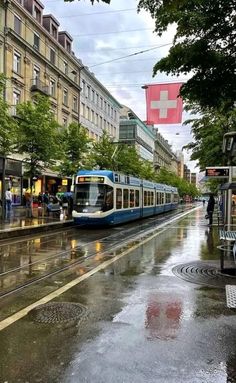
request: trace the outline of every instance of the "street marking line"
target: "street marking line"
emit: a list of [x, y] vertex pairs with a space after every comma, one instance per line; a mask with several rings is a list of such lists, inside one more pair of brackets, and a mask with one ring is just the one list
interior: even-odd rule
[[166, 230], [168, 230], [164, 227], [177, 220], [181, 219], [181, 218], [197, 209], [197, 207], [189, 211], [184, 213], [180, 216], [174, 218], [167, 222], [162, 223], [158, 228], [163, 228], [162, 230], [154, 233], [147, 238], [144, 239], [139, 243], [124, 251], [118, 255], [109, 260], [105, 261], [94, 269], [89, 271], [85, 274], [77, 278], [51, 293], [37, 301], [14, 314], [6, 318], [0, 322], [0, 331], [1, 331], [15, 322], [24, 317], [33, 309], [40, 305], [45, 304], [54, 299], [78, 284], [85, 280], [99, 271], [104, 269], [124, 256], [130, 253]]

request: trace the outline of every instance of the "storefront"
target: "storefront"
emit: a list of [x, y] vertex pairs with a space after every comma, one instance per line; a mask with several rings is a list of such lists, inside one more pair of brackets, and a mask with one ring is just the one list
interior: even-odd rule
[[[20, 205], [21, 204], [22, 196], [22, 162], [18, 160], [8, 158], [7, 160], [6, 158], [5, 180], [5, 190], [10, 189], [12, 193], [12, 204], [16, 205]], [[2, 189], [3, 173], [2, 175], [3, 169], [3, 158], [0, 158], [0, 195], [2, 195]]]

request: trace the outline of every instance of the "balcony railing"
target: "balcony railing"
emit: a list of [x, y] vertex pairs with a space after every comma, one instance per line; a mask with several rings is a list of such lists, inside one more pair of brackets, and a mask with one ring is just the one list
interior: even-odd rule
[[32, 92], [37, 91], [38, 91], [44, 94], [49, 95], [49, 87], [44, 83], [40, 80], [38, 79], [32, 79], [31, 82], [31, 90]]

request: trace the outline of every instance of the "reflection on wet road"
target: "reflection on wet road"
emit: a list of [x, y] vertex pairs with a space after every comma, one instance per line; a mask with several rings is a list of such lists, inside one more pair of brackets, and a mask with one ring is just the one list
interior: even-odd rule
[[[217, 227], [210, 230], [205, 225], [203, 209], [198, 209], [178, 221], [173, 222], [161, 230], [150, 240], [132, 250], [117, 261], [76, 285], [57, 298], [57, 302], [72, 302], [82, 304], [86, 309], [86, 315], [77, 323], [42, 324], [34, 322], [31, 317], [27, 316], [0, 332], [1, 381], [9, 383], [13, 382], [74, 383], [80, 382], [103, 383], [131, 383], [183, 383], [223, 383], [236, 381], [236, 332], [235, 311], [226, 308], [224, 288], [213, 288], [188, 282], [175, 276], [171, 268], [180, 263], [195, 261], [219, 260]], [[33, 300], [54, 290], [56, 284], [63, 284], [84, 272], [78, 266], [43, 282], [39, 285], [18, 293], [16, 299], [10, 296], [2, 300], [5, 306], [10, 305], [13, 311], [22, 304], [26, 305]], [[95, 263], [100, 264], [106, 241], [96, 241], [103, 246], [98, 245]], [[116, 229], [116, 234], [112, 233], [119, 239], [120, 229]]]

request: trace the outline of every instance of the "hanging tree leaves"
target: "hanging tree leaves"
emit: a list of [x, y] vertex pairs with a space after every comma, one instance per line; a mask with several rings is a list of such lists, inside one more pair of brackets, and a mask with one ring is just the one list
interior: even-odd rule
[[236, 28], [235, 5], [235, 0], [171, 0], [167, 1], [161, 0], [140, 0], [138, 8], [148, 10], [155, 21], [155, 30], [160, 37], [167, 29], [169, 25], [176, 24], [176, 30], [173, 41], [174, 43], [167, 56], [156, 63], [153, 72], [155, 76], [159, 71], [174, 75], [189, 74], [193, 77], [185, 83], [181, 89], [181, 95], [187, 102], [199, 104], [202, 109], [209, 107], [218, 107], [224, 102], [226, 106], [232, 106], [236, 98], [236, 53], [235, 49], [236, 37], [235, 32]]

